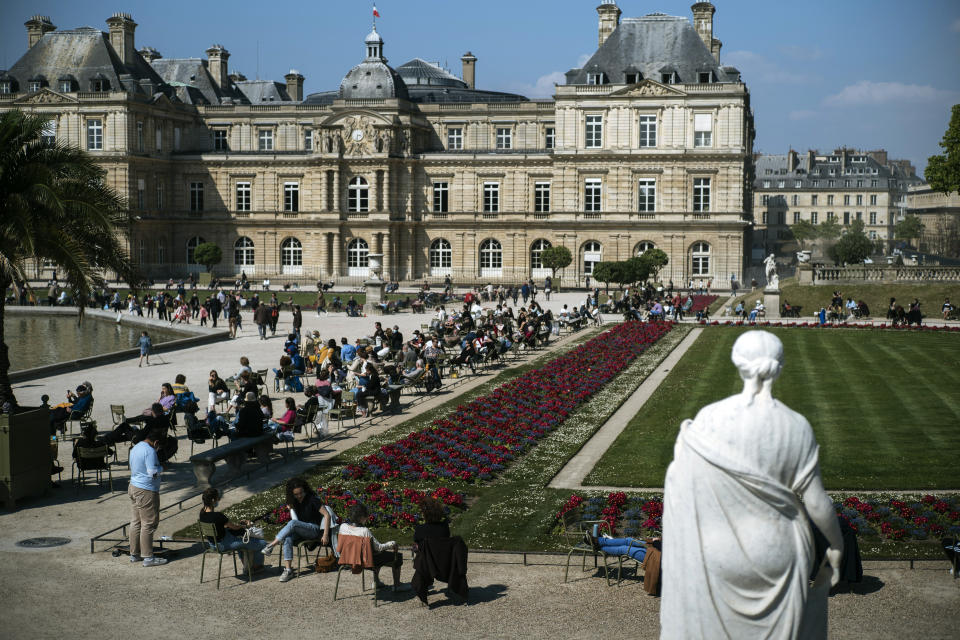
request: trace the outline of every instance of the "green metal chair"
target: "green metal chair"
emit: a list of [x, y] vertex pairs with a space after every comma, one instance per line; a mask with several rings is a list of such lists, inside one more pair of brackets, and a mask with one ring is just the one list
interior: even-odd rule
[[216, 538], [216, 526], [212, 523], [198, 522], [201, 535], [201, 543], [203, 550], [201, 568], [200, 582], [202, 585], [205, 565], [205, 560], [207, 553], [217, 553], [219, 557], [217, 585], [219, 591], [222, 568], [223, 555], [232, 555], [235, 573], [235, 577], [239, 577], [236, 561], [237, 553], [243, 553], [246, 555], [245, 564], [247, 568], [248, 578], [248, 582], [253, 582], [253, 563], [252, 552], [246, 549], [232, 550], [222, 550], [219, 544], [215, 544], [209, 541]]
[[78, 492], [83, 485], [86, 473], [93, 473], [96, 478], [98, 485], [102, 482], [102, 476], [105, 471], [108, 475], [110, 491], [113, 492], [112, 475], [109, 458], [110, 451], [106, 444], [94, 447], [76, 446], [76, 454], [71, 471], [71, 481], [76, 483]]
[[[334, 603], [337, 599], [337, 596], [341, 572], [345, 569], [349, 571], [353, 568], [347, 564], [342, 564], [343, 560], [341, 555], [340, 563], [337, 568], [337, 575], [333, 597]], [[378, 590], [381, 585], [375, 578], [374, 581], [373, 592], [375, 609], [378, 605]], [[373, 569], [364, 569], [360, 571], [361, 581], [361, 595], [366, 592], [365, 581], [365, 577], [366, 571], [373, 571]], [[366, 545], [368, 549], [369, 557], [373, 557], [371, 538], [363, 538], [362, 544]], [[398, 554], [398, 550], [394, 550], [394, 557]], [[349, 538], [351, 536], [340, 536]]]
[[620, 555], [607, 553], [600, 549], [595, 549], [587, 540], [585, 534], [592, 530], [594, 524], [601, 528], [607, 523], [603, 520], [579, 520], [577, 510], [565, 513], [562, 520], [562, 535], [565, 541], [568, 551], [564, 577], [564, 582], [567, 582], [571, 557], [575, 554], [580, 554], [582, 558], [582, 570], [586, 572], [586, 556], [591, 555], [594, 559], [594, 569], [598, 568], [598, 559], [602, 560], [604, 574], [608, 586], [612, 586], [610, 571], [614, 565], [610, 561], [615, 560], [618, 573], [617, 585], [622, 584], [623, 574], [623, 563], [632, 561], [636, 563], [637, 575], [640, 575], [641, 563], [628, 554]]
[[338, 430], [340, 430], [344, 417], [352, 418], [356, 427], [357, 423], [357, 409], [356, 396], [355, 392], [343, 390], [341, 394], [340, 405], [330, 410], [328, 418], [330, 420], [336, 418], [338, 426]]

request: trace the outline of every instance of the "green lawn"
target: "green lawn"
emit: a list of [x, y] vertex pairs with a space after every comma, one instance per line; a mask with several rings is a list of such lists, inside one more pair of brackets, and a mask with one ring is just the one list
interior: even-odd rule
[[[960, 464], [956, 461], [960, 446], [960, 335], [853, 330], [772, 329], [784, 343], [786, 359], [785, 370], [774, 386], [774, 395], [810, 420], [820, 446], [820, 460], [826, 487], [836, 490], [960, 489]], [[745, 328], [708, 327], [584, 481], [588, 485], [661, 488], [673, 447], [681, 420], [693, 417], [702, 407], [739, 391], [743, 386], [729, 357], [733, 343]]]

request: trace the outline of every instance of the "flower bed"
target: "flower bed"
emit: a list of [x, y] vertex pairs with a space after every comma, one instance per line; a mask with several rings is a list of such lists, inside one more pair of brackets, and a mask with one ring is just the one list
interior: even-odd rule
[[777, 327], [796, 327], [826, 329], [837, 328], [876, 330], [880, 329], [910, 331], [938, 332], [960, 332], [960, 326], [953, 326], [911, 325], [907, 326], [882, 323], [878, 325], [841, 322], [842, 323], [827, 323], [822, 325], [817, 322], [783, 322], [779, 321], [775, 322], [765, 321], [760, 322], [736, 321], [729, 320], [722, 322], [701, 320], [700, 325], [717, 326], [724, 326]]
[[[846, 521], [859, 537], [898, 541], [920, 541], [947, 536], [960, 536], [960, 497], [926, 495], [917, 501], [898, 498], [864, 499], [854, 496], [834, 503], [838, 516]], [[622, 492], [614, 492], [604, 496], [586, 497], [573, 493], [556, 515], [558, 523], [566, 512], [577, 509], [582, 520], [605, 520], [604, 528], [612, 535], [639, 537], [660, 534], [663, 505], [661, 497], [628, 497]]]
[[[340, 486], [316, 488], [317, 495], [327, 504], [331, 506], [341, 519], [347, 516], [349, 508], [361, 501], [366, 506], [370, 514], [369, 527], [388, 526], [402, 530], [411, 528], [420, 521], [419, 504], [428, 495], [442, 502], [449, 514], [454, 508], [461, 511], [465, 508], [465, 496], [461, 493], [456, 493], [445, 487], [441, 487], [429, 492], [424, 492], [408, 488], [391, 488], [385, 483], [371, 483], [357, 494]], [[263, 520], [269, 525], [282, 526], [290, 520], [290, 508], [285, 504], [274, 508]]]
[[690, 310], [685, 312], [688, 315], [694, 315], [699, 311], [709, 308], [719, 297], [715, 295], [693, 295], [693, 305]]
[[672, 328], [672, 323], [649, 324], [629, 322], [620, 324], [536, 369], [522, 375], [432, 423], [430, 427], [383, 446], [379, 451], [343, 468], [342, 477], [351, 480], [378, 480], [401, 479], [422, 481], [437, 478], [471, 482], [491, 479], [563, 422], [572, 411], [594, 395], [644, 351]]

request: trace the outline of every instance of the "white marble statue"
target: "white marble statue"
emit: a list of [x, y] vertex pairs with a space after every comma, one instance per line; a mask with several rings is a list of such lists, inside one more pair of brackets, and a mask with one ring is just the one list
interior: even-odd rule
[[779, 289], [779, 278], [777, 272], [777, 267], [774, 254], [771, 254], [764, 260], [767, 285], [767, 289]]
[[[665, 481], [662, 572], [661, 638], [673, 640], [689, 638], [777, 639], [825, 638], [828, 586], [837, 582], [843, 542], [833, 505], [823, 488], [818, 465], [818, 447], [811, 427], [805, 418], [771, 397], [771, 388], [783, 365], [783, 346], [778, 338], [769, 332], [751, 331], [742, 335], [733, 346], [732, 359], [744, 382], [743, 392], [703, 408], [694, 419], [682, 423]], [[813, 521], [830, 542], [826, 560], [830, 566], [822, 568], [812, 589], [809, 584], [815, 549], [809, 520]]]

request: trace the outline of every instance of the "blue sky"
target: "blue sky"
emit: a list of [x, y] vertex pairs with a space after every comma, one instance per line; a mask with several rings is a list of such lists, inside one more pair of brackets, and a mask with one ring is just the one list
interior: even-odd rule
[[[928, 156], [936, 153], [949, 118], [949, 106], [960, 102], [960, 3], [956, 0], [809, 0], [805, 2], [716, 0], [715, 35], [724, 42], [721, 61], [738, 67], [751, 91], [757, 130], [756, 152], [784, 153], [787, 148], [829, 150], [842, 145], [861, 148], [885, 148], [895, 157], [908, 157], [922, 170]], [[150, 45], [167, 57], [203, 57], [210, 44], [221, 43], [231, 52], [230, 68], [255, 78], [259, 61], [260, 77], [278, 80], [292, 67], [306, 76], [305, 91], [336, 89], [343, 75], [364, 56], [363, 41], [371, 26], [371, 3], [360, 0], [319, 0], [312, 2], [234, 0], [230, 2], [170, 0], [149, 3], [138, 0], [4, 0], [0, 15], [0, 68], [9, 68], [27, 47], [24, 23], [32, 14], [50, 15], [59, 29], [88, 25], [106, 30], [105, 19], [118, 10], [129, 12], [138, 23], [136, 46]], [[480, 88], [516, 91], [534, 97], [547, 97], [564, 72], [594, 52], [597, 39], [597, 0], [484, 0], [379, 0], [379, 26], [391, 64], [398, 65], [414, 57], [445, 63], [459, 76], [460, 56], [468, 49], [478, 57], [477, 81]], [[638, 16], [657, 11], [690, 18], [690, 3], [673, 0], [618, 0], [625, 16]]]

